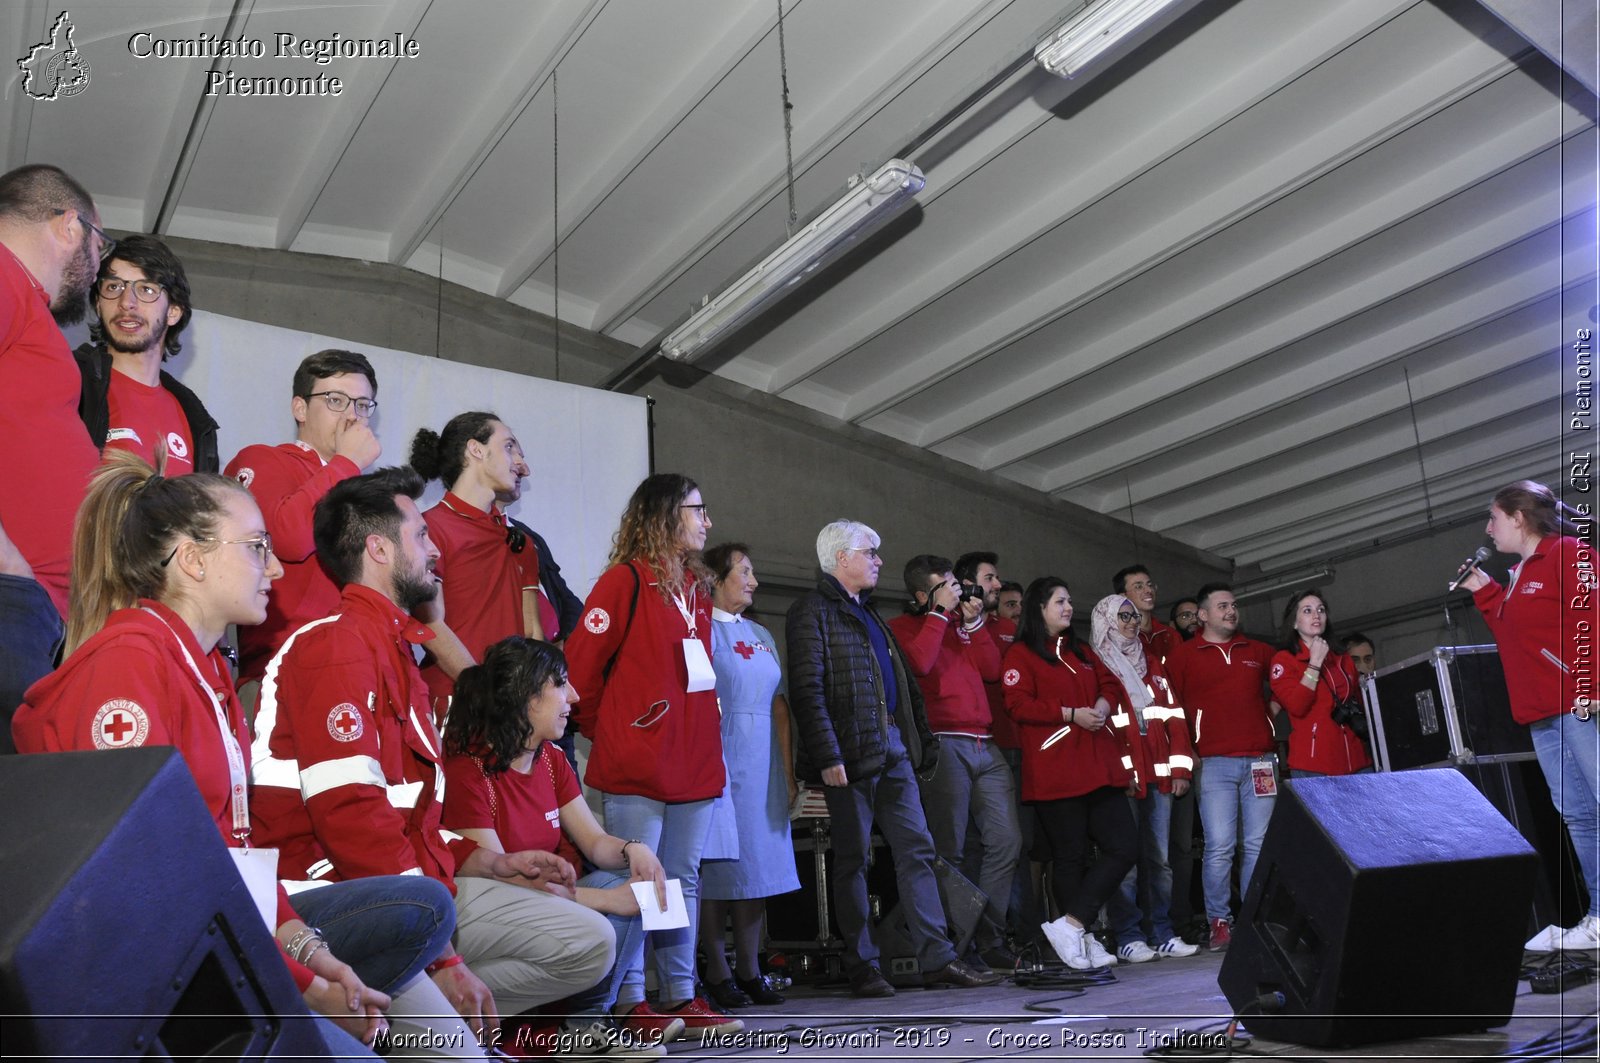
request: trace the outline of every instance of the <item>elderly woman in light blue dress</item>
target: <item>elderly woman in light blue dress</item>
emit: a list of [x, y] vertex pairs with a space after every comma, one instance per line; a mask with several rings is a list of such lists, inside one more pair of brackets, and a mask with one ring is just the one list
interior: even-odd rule
[[[789, 808], [796, 792], [788, 705], [780, 689], [781, 675], [773, 637], [765, 628], [742, 615], [751, 604], [757, 584], [747, 545], [727, 542], [705, 552], [704, 559], [714, 578], [712, 658], [721, 713], [721, 731], [729, 781], [719, 811], [731, 811], [737, 834], [738, 860], [706, 860], [701, 871], [701, 943], [705, 958], [704, 979], [715, 1000], [723, 1008], [782, 1003], [784, 998], [764, 984], [758, 964], [766, 897], [799, 889], [789, 824]], [[730, 972], [724, 951], [724, 922], [732, 914], [737, 969]]]

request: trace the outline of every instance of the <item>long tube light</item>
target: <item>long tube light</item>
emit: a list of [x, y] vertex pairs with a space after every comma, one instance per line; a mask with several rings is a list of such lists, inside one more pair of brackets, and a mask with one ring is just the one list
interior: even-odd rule
[[1118, 42], [1172, 4], [1176, 0], [1101, 0], [1091, 3], [1037, 46], [1034, 52], [1035, 61], [1046, 70], [1057, 76], [1070, 79]]
[[892, 158], [869, 176], [855, 175], [845, 195], [794, 234], [778, 248], [713, 299], [708, 297], [682, 325], [673, 330], [660, 345], [660, 353], [671, 359], [688, 362], [719, 337], [739, 327], [857, 242], [866, 232], [922, 190], [926, 178], [913, 163]]
[[1333, 577], [1334, 571], [1331, 566], [1325, 565], [1317, 569], [1253, 584], [1246, 584], [1236, 589], [1234, 593], [1235, 600], [1240, 602], [1270, 595], [1283, 590], [1287, 590], [1310, 584], [1325, 582]]

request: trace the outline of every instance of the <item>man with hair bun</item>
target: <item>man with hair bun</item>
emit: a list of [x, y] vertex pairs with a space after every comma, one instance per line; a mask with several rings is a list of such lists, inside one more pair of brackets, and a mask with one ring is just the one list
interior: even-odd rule
[[443, 620], [428, 623], [438, 637], [422, 669], [438, 712], [462, 670], [480, 661], [487, 647], [511, 634], [558, 643], [573, 629], [583, 606], [566, 585], [544, 539], [507, 515], [504, 509], [518, 500], [530, 470], [514, 432], [492, 412], [474, 411], [455, 415], [439, 433], [425, 427], [415, 434], [410, 451], [411, 464], [426, 480], [438, 479], [448, 488], [444, 498], [423, 514], [441, 555], [436, 571], [442, 582], [448, 627]]
[[340, 592], [318, 562], [312, 531], [313, 508], [335, 484], [360, 474], [377, 460], [382, 448], [369, 423], [376, 409], [376, 374], [369, 360], [358, 352], [330, 349], [311, 354], [299, 364], [292, 381], [291, 413], [297, 426], [295, 441], [281, 445], [255, 444], [245, 448], [228, 464], [225, 474], [238, 480], [257, 498], [285, 572], [272, 597], [265, 623], [240, 629], [240, 685], [262, 678], [268, 661], [293, 631], [307, 622], [327, 616], [338, 608]]

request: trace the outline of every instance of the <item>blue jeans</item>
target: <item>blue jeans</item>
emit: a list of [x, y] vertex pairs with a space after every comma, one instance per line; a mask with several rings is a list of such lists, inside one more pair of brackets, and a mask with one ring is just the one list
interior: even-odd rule
[[1251, 771], [1252, 762], [1271, 757], [1264, 754], [1253, 756], [1216, 756], [1203, 758], [1198, 793], [1199, 811], [1205, 836], [1202, 879], [1208, 919], [1229, 918], [1230, 878], [1236, 847], [1242, 851], [1241, 894], [1248, 886], [1275, 803], [1275, 797], [1259, 797], [1255, 795]]
[[16, 753], [11, 733], [11, 721], [29, 686], [53, 670], [65, 634], [62, 619], [44, 588], [34, 579], [0, 574], [0, 754]]
[[1529, 725], [1535, 753], [1550, 789], [1552, 800], [1566, 825], [1589, 895], [1588, 915], [1600, 915], [1600, 722], [1593, 718], [1582, 722], [1567, 712]]
[[291, 895], [292, 907], [308, 925], [322, 929], [331, 952], [354, 969], [368, 987], [390, 994], [414, 978], [443, 952], [455, 928], [455, 903], [447, 886], [426, 876], [381, 876], [333, 883]]
[[[1107, 901], [1107, 914], [1118, 948], [1142, 940], [1158, 946], [1176, 936], [1170, 916], [1173, 877], [1168, 857], [1173, 797], [1152, 787], [1144, 798], [1128, 798], [1137, 827], [1139, 842], [1138, 864], [1124, 878], [1119, 889]], [[1148, 920], [1149, 930], [1143, 927]]]
[[[656, 853], [667, 879], [678, 878], [681, 884], [690, 924], [686, 928], [651, 932], [662, 1004], [670, 1005], [688, 1001], [695, 996], [695, 955], [698, 925], [698, 884], [700, 862], [711, 821], [711, 799], [680, 803], [666, 803], [640, 796], [602, 793], [606, 832], [614, 836], [643, 842]], [[618, 986], [615, 999], [619, 1006], [630, 1007], [644, 1000], [643, 934], [620, 938], [613, 978]]]
[[[640, 916], [624, 917], [606, 913], [605, 917], [611, 925], [615, 934], [617, 959], [610, 973], [593, 987], [567, 999], [565, 1008], [568, 1013], [579, 1016], [601, 1016], [611, 1010], [617, 1002], [625, 974], [624, 958], [642, 955], [644, 935]], [[598, 889], [608, 889], [628, 881], [628, 874], [621, 871], [598, 869], [585, 874], [578, 882], [578, 886]], [[629, 1008], [638, 1001], [627, 1001]]]
[[876, 775], [850, 781], [848, 785], [822, 787], [831, 821], [833, 847], [831, 873], [838, 921], [846, 947], [845, 966], [851, 974], [877, 962], [880, 954], [871, 937], [866, 865], [874, 822], [890, 847], [901, 904], [922, 973], [933, 973], [957, 958], [947, 936], [947, 924], [932, 864], [936, 855], [920, 801], [918, 783], [894, 721], [888, 726], [884, 768]]

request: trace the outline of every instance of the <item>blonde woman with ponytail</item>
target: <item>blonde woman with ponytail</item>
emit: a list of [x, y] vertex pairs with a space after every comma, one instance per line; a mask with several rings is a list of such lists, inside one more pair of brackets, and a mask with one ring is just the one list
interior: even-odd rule
[[[172, 745], [181, 752], [228, 846], [246, 848], [249, 834], [248, 795], [234, 801], [235, 782], [245, 779], [242, 752], [250, 742], [227, 662], [217, 647], [228, 625], [261, 623], [272, 584], [283, 572], [254, 499], [237, 482], [207, 473], [167, 479], [136, 455], [112, 453], [93, 475], [75, 526], [66, 661], [30, 688], [12, 726], [17, 746], [24, 753]], [[274, 936], [307, 1006], [367, 1045], [383, 1033], [390, 997], [367, 983], [392, 991], [411, 981], [438, 954], [453, 929], [453, 906], [448, 891], [432, 880], [412, 877], [337, 883], [300, 896], [299, 913], [279, 887]], [[324, 1027], [340, 1055], [367, 1055], [361, 1045]], [[340, 952], [362, 965], [365, 978], [339, 957]]]

